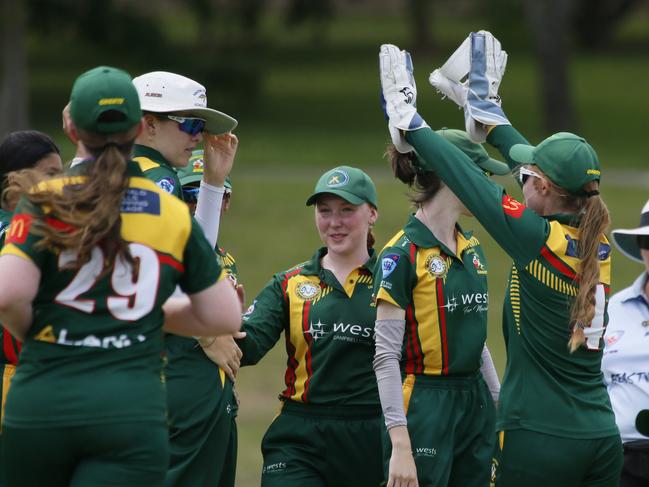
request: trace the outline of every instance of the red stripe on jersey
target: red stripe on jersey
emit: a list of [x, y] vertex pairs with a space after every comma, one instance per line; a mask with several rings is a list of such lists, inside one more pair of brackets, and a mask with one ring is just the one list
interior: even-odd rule
[[444, 303], [443, 284], [443, 279], [437, 278], [437, 297], [438, 309], [442, 346], [442, 375], [448, 375], [448, 345], [447, 340], [446, 319], [445, 314], [446, 310], [443, 306], [439, 306], [439, 303]]
[[417, 248], [416, 245], [411, 243], [410, 248], [410, 260], [412, 264], [415, 264], [415, 260], [416, 252]]
[[56, 230], [66, 232], [73, 232], [74, 230], [78, 230], [78, 228], [59, 220], [52, 217], [47, 217], [45, 220], [46, 224]]
[[[413, 350], [411, 333], [408, 333], [406, 329], [406, 363], [405, 370], [407, 374], [413, 374], [414, 372]], [[406, 325], [407, 327], [410, 323], [412, 307], [409, 304], [406, 309], [406, 318], [407, 322]]]
[[414, 309], [410, 303], [406, 310], [407, 319], [410, 326], [411, 343], [412, 353], [410, 356], [410, 363], [412, 363], [412, 373], [423, 373], [423, 357], [418, 335], [418, 324], [414, 314]]
[[286, 273], [283, 281], [282, 282], [282, 290], [285, 300], [288, 301], [287, 290], [288, 283], [289, 279], [299, 273], [302, 270], [300, 266], [300, 268], [294, 269], [293, 271]]
[[[303, 333], [308, 346], [305, 358], [306, 362], [307, 378], [305, 382], [305, 388], [302, 397], [303, 402], [308, 402], [307, 397], [310, 380], [313, 374], [312, 363], [312, 352], [313, 338], [310, 333]], [[310, 329], [310, 322], [309, 318], [311, 302], [310, 301], [306, 301], [303, 306], [303, 329], [305, 332]]]
[[8, 363], [15, 365], [17, 365], [18, 361], [18, 357], [15, 349], [14, 348], [12, 338], [10, 334], [7, 330], [3, 329], [1, 331], [3, 335], [3, 350], [4, 354], [7, 359]]
[[556, 256], [545, 246], [541, 250], [541, 255], [557, 270], [569, 278], [574, 281], [576, 278], [576, 274], [562, 261]]
[[173, 268], [182, 273], [184, 272], [184, 268], [183, 264], [179, 262], [170, 256], [165, 254], [158, 253], [158, 259], [161, 264], [165, 264]]
[[290, 341], [290, 332], [288, 325], [285, 329], [285, 336], [287, 355], [287, 368], [285, 374], [285, 380], [286, 388], [281, 395], [287, 398], [291, 398], [295, 392], [295, 385], [296, 375], [295, 371], [298, 365], [298, 363], [295, 357], [295, 348]]

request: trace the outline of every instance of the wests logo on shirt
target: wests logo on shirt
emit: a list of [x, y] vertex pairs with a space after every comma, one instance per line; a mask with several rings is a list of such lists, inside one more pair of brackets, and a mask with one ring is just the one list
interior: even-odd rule
[[516, 218], [520, 218], [522, 215], [526, 207], [521, 203], [508, 195], [509, 194], [504, 194], [502, 200], [502, 207], [505, 213], [510, 216]]

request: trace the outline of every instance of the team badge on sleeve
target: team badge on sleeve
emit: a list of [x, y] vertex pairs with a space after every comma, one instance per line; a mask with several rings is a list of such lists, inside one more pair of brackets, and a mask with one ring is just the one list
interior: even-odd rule
[[399, 259], [399, 255], [395, 254], [386, 254], [382, 259], [381, 263], [382, 271], [382, 278], [384, 279], [388, 277], [392, 273], [396, 267]]
[[155, 183], [159, 188], [168, 193], [173, 194], [175, 188], [175, 184], [173, 179], [169, 177], [165, 177]]
[[505, 213], [510, 216], [516, 218], [520, 218], [522, 215], [526, 207], [521, 203], [507, 194], [504, 194], [502, 200], [502, 207]]

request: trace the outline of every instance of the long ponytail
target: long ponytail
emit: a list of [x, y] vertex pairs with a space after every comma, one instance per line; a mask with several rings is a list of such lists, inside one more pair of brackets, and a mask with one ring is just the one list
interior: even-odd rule
[[[586, 341], [583, 328], [592, 322], [595, 312], [595, 291], [600, 279], [599, 248], [600, 241], [610, 223], [609, 212], [606, 205], [598, 193], [585, 199], [583, 210], [579, 226], [579, 255], [581, 260], [577, 278], [579, 286], [577, 295], [572, 304], [570, 312], [570, 323], [574, 324], [568, 345], [571, 353], [581, 346]], [[597, 182], [591, 182], [583, 188], [588, 192], [596, 192], [598, 188]]]
[[126, 134], [127, 141], [121, 144], [114, 136], [110, 140], [96, 134], [86, 134], [84, 142], [87, 149], [97, 158], [88, 164], [84, 179], [77, 184], [67, 184], [59, 192], [46, 184], [33, 187], [34, 177], [30, 170], [17, 175], [12, 182], [20, 187], [32, 203], [48, 209], [45, 217], [37, 219], [32, 226], [34, 234], [43, 237], [36, 245], [40, 248], [49, 248], [57, 250], [75, 250], [78, 258], [70, 265], [73, 269], [80, 267], [90, 260], [93, 247], [99, 246], [104, 252], [104, 271], [112, 266], [117, 255], [122, 255], [128, 262], [133, 263], [127, 244], [121, 237], [121, 204], [128, 187], [127, 157], [132, 147], [135, 132]]

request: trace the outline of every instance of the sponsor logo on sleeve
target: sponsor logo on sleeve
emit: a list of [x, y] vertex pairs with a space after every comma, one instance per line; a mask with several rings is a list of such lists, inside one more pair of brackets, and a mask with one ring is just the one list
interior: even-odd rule
[[156, 182], [156, 184], [159, 188], [168, 193], [173, 194], [175, 188], [175, 184], [173, 178], [169, 177], [165, 177]]
[[6, 237], [6, 243], [22, 244], [25, 243], [27, 237], [32, 223], [33, 217], [29, 214], [16, 214], [12, 219]]
[[399, 259], [399, 255], [395, 254], [386, 254], [383, 258], [381, 263], [382, 271], [382, 275], [383, 279], [387, 278], [393, 272], [397, 265]]
[[502, 206], [504, 213], [514, 218], [520, 218], [522, 215], [526, 207], [521, 203], [513, 198], [511, 198], [508, 194], [504, 194], [502, 200]]

